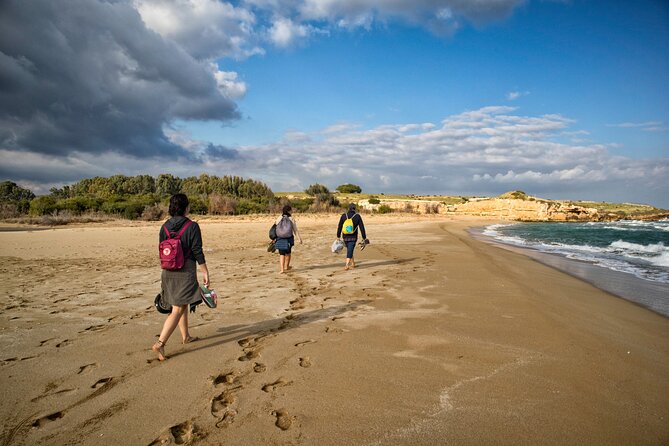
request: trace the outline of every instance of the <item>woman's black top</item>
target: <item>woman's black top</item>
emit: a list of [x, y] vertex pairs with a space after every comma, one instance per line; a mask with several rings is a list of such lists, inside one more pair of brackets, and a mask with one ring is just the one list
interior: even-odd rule
[[[202, 238], [200, 228], [197, 222], [193, 222], [184, 232], [180, 238], [185, 258], [195, 260], [198, 264], [202, 264], [206, 263], [202, 247]], [[167, 235], [164, 229], [165, 226], [170, 233], [177, 234], [188, 220], [185, 216], [175, 216], [166, 221], [160, 229], [159, 243], [167, 239]]]
[[349, 211], [341, 215], [337, 230], [337, 238], [339, 238], [342, 234], [343, 225], [346, 220], [352, 216], [352, 220], [354, 225], [354, 230], [353, 234], [343, 234], [343, 241], [356, 241], [358, 237], [358, 229], [360, 229], [361, 233], [363, 239], [366, 239], [366, 233], [363, 221], [361, 216], [353, 211]]

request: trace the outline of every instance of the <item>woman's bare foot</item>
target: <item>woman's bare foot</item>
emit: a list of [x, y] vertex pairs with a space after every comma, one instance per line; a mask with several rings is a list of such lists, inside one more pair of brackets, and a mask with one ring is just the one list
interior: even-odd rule
[[165, 343], [159, 339], [159, 340], [156, 341], [152, 347], [152, 349], [157, 355], [159, 361], [163, 361], [167, 359], [165, 355], [164, 349]]
[[200, 338], [196, 336], [190, 336], [190, 334], [187, 338], [182, 341], [183, 344], [186, 344], [192, 342], [198, 341]]

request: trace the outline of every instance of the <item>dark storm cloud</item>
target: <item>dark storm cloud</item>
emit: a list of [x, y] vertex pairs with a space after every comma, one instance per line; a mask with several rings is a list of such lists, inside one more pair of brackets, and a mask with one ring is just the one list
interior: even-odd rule
[[214, 160], [230, 160], [235, 159], [239, 157], [239, 153], [236, 149], [232, 149], [225, 147], [221, 145], [216, 145], [209, 143], [204, 152], [204, 153], [209, 159]]
[[141, 158], [166, 155], [192, 158], [182, 147], [171, 142], [163, 132], [163, 125], [175, 119], [194, 120], [231, 120], [239, 117], [236, 105], [219, 91], [208, 62], [196, 60], [172, 42], [147, 29], [136, 10], [127, 1], [67, 0], [15, 0], [0, 2], [0, 148], [62, 156], [73, 152], [98, 153], [113, 151]]

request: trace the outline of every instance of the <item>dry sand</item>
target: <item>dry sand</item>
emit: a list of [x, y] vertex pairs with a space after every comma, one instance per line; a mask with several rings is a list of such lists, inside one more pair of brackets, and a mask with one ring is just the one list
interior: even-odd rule
[[265, 251], [270, 218], [201, 220], [212, 285], [222, 298], [216, 310], [200, 306], [190, 320], [193, 334], [202, 340], [183, 346], [177, 330], [166, 346], [168, 361], [157, 362], [150, 348], [165, 319], [151, 306], [161, 278], [156, 253], [159, 224], [106, 224], [41, 231], [0, 233], [0, 335], [1, 445], [65, 444], [108, 445], [187, 444], [420, 445], [453, 444], [669, 444], [669, 320], [524, 256], [470, 238], [464, 229], [485, 221], [389, 215], [365, 217], [371, 246], [356, 255], [358, 269], [343, 271], [343, 256], [330, 253], [337, 217], [297, 217], [305, 243], [296, 247], [290, 274], [278, 275], [278, 257]]

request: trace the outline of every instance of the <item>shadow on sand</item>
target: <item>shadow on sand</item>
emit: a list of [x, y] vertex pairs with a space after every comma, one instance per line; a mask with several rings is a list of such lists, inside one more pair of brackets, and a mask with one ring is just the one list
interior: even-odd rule
[[[370, 268], [382, 266], [396, 265], [400, 265], [411, 262], [418, 259], [418, 257], [411, 258], [393, 260], [373, 261], [356, 261], [356, 269], [366, 268]], [[319, 269], [332, 268], [343, 267], [345, 263], [345, 259], [342, 259], [340, 262], [328, 264], [316, 265], [302, 267], [296, 272], [303, 271], [314, 270]]]
[[237, 324], [219, 328], [217, 334], [200, 339], [196, 343], [197, 347], [190, 348], [185, 350], [167, 354], [168, 358], [176, 357], [180, 355], [210, 348], [232, 342], [236, 342], [248, 337], [269, 336], [273, 335], [317, 321], [335, 317], [355, 309], [362, 305], [368, 304], [371, 300], [355, 300], [347, 304], [303, 312], [304, 313], [291, 313], [283, 317], [261, 321], [250, 324]]

